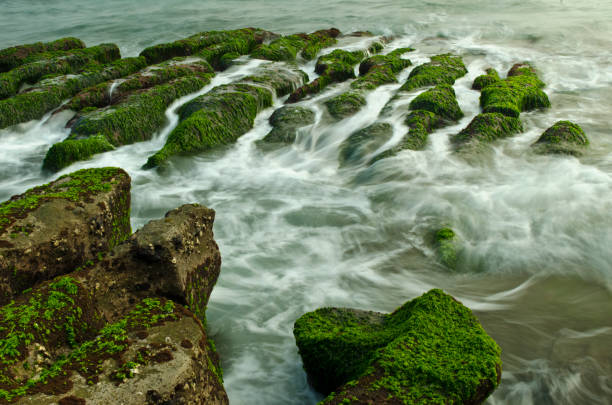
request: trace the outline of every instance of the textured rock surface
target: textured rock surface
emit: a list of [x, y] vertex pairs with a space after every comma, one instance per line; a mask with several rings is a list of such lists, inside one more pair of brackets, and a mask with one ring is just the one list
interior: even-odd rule
[[465, 75], [467, 70], [462, 60], [459, 56], [448, 54], [432, 56], [431, 61], [416, 67], [412, 70], [406, 82], [402, 86], [399, 90], [406, 91], [410, 91], [422, 87], [436, 85], [445, 83], [450, 85], [454, 84], [455, 80]]
[[276, 110], [271, 116], [269, 121], [273, 128], [261, 141], [263, 143], [293, 143], [296, 138], [298, 130], [304, 126], [311, 125], [315, 122], [315, 112], [304, 107], [289, 106], [285, 106]]
[[129, 213], [130, 209], [130, 178], [123, 170], [115, 168], [82, 170], [62, 177], [46, 185], [34, 188], [21, 195], [15, 196], [0, 205], [0, 303], [6, 303], [17, 294], [39, 282], [70, 272], [106, 253], [130, 235]]
[[295, 322], [294, 333], [304, 366], [314, 387], [328, 395], [322, 404], [419, 404], [446, 403], [481, 404], [499, 384], [501, 376], [500, 350], [496, 343], [488, 336], [470, 310], [440, 290], [432, 290], [422, 296], [408, 302], [391, 314], [385, 314], [341, 308], [324, 308], [304, 315]]
[[569, 121], [559, 121], [545, 131], [540, 137], [532, 146], [537, 153], [556, 154], [566, 154], [580, 156], [589, 145], [589, 141], [586, 135], [580, 126]]

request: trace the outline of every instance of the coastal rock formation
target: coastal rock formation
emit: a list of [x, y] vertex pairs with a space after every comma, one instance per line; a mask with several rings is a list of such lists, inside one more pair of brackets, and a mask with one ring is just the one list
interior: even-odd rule
[[431, 290], [422, 296], [408, 302], [391, 314], [340, 308], [323, 308], [304, 315], [296, 321], [293, 332], [310, 381], [316, 389], [327, 395], [321, 404], [416, 404], [449, 403], [480, 404], [495, 390], [501, 380], [501, 367], [500, 348], [486, 333], [470, 310], [440, 290]]
[[[221, 258], [212, 233], [214, 211], [192, 203], [170, 211], [163, 219], [152, 221], [123, 242], [110, 246], [110, 236], [104, 252], [113, 247], [109, 253], [100, 254], [84, 266], [66, 271], [55, 270], [53, 252], [43, 251], [50, 261], [48, 275], [65, 274], [49, 281], [33, 280], [28, 289], [0, 308], [0, 346], [1, 366], [0, 403], [49, 404], [103, 404], [119, 402], [126, 404], [156, 404], [179, 403], [202, 404], [227, 404], [228, 400], [222, 384], [222, 374], [215, 349], [205, 330], [205, 310], [210, 294], [219, 274]], [[94, 175], [102, 177], [95, 183], [101, 190], [112, 184], [120, 201], [126, 201], [127, 230], [121, 235], [124, 239], [129, 233], [129, 178], [121, 169], [106, 168], [80, 171], [61, 178], [47, 186], [31, 190], [15, 201], [29, 197], [27, 208], [17, 212], [13, 205], [11, 213], [29, 219], [37, 213], [47, 212], [37, 217], [49, 230], [75, 227], [69, 215], [56, 211], [55, 203], [68, 200], [83, 211], [95, 207], [104, 215], [110, 200], [99, 190], [83, 192], [73, 189], [77, 184], [85, 189]], [[95, 238], [84, 240], [91, 252], [102, 245]], [[26, 258], [36, 257], [34, 252], [25, 252]], [[114, 173], [112, 179], [100, 176]], [[15, 226], [15, 221], [5, 226]]]
[[548, 154], [567, 154], [576, 156], [580, 156], [589, 145], [589, 141], [586, 135], [580, 126], [569, 121], [559, 121], [546, 130], [532, 146], [537, 153]]
[[490, 143], [496, 140], [514, 135], [523, 131], [523, 125], [519, 118], [509, 116], [499, 113], [483, 113], [477, 115], [460, 133], [451, 138], [452, 142], [456, 145], [457, 149], [468, 150], [478, 149], [483, 144]]
[[80, 39], [72, 37], [63, 38], [47, 43], [38, 42], [31, 44], [20, 45], [0, 50], [0, 72], [7, 72], [17, 67], [37, 59], [44, 53], [56, 51], [67, 51], [73, 49], [80, 49], [85, 48], [85, 44]]
[[259, 143], [278, 143], [289, 144], [294, 142], [296, 138], [299, 129], [306, 126], [311, 125], [315, 122], [315, 112], [304, 107], [294, 106], [284, 106], [274, 111], [269, 120], [270, 124], [273, 128]]
[[72, 271], [96, 260], [128, 237], [131, 233], [129, 220], [130, 200], [130, 178], [124, 170], [113, 168], [81, 170], [62, 177], [48, 184], [31, 189], [20, 195], [15, 196], [0, 205], [0, 304], [6, 303], [24, 290], [38, 283]]
[[428, 86], [433, 86], [444, 83], [449, 85], [453, 85], [455, 80], [467, 74], [467, 70], [461, 58], [458, 56], [450, 54], [444, 54], [431, 57], [431, 61], [416, 67], [412, 70], [407, 80], [400, 89], [402, 91], [411, 91], [418, 88]]
[[326, 30], [321, 30], [308, 34], [296, 34], [275, 39], [271, 43], [258, 46], [252, 53], [252, 57], [262, 59], [274, 61], [294, 61], [299, 54], [306, 60], [310, 60], [314, 59], [321, 49], [333, 45], [337, 42], [336, 37], [340, 36], [340, 31], [334, 28]]

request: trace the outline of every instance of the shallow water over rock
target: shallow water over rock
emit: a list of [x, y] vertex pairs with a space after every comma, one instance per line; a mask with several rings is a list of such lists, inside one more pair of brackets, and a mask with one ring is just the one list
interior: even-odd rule
[[[257, 117], [254, 128], [235, 144], [194, 156], [173, 158], [166, 170], [148, 171], [140, 169], [150, 155], [160, 148], [178, 120], [176, 109], [197, 94], [181, 98], [167, 110], [168, 125], [150, 141], [125, 146], [64, 169], [63, 174], [85, 167], [120, 166], [132, 176], [132, 227], [137, 228], [182, 203], [198, 202], [216, 210], [215, 234], [223, 259], [222, 272], [207, 309], [208, 324], [221, 356], [227, 392], [232, 404], [314, 404], [319, 397], [307, 384], [292, 334], [293, 322], [304, 313], [323, 306], [342, 306], [387, 312], [432, 288], [442, 288], [472, 308], [503, 351], [504, 371], [502, 384], [489, 400], [489, 404], [607, 404], [612, 396], [612, 269], [612, 141], [609, 115], [612, 104], [611, 3], [595, 0], [579, 6], [561, 1], [498, 2], [494, 5], [473, 1], [438, 1], [416, 5], [395, 1], [286, 3], [275, 5], [252, 1], [170, 3], [150, 0], [129, 5], [118, 1], [75, 7], [71, 1], [51, 7], [45, 2], [27, 6], [10, 1], [1, 19], [0, 47], [74, 34], [89, 44], [117, 41], [125, 56], [137, 54], [143, 47], [205, 30], [255, 26], [286, 33], [336, 26], [344, 31], [369, 29], [378, 34], [396, 34], [385, 51], [409, 45], [417, 50], [405, 55], [415, 66], [428, 61], [431, 55], [449, 51], [462, 55], [469, 72], [453, 86], [465, 117], [455, 124], [432, 132], [424, 151], [404, 151], [389, 159], [340, 167], [338, 157], [342, 143], [351, 134], [376, 122], [389, 122], [395, 132], [381, 150], [399, 142], [406, 129], [402, 116], [419, 89], [390, 101], [412, 68], [402, 71], [397, 84], [384, 85], [366, 95], [367, 104], [358, 114], [337, 122], [328, 116], [324, 101], [349, 89], [348, 82], [329, 86], [323, 93], [299, 103], [315, 111], [315, 124], [300, 130], [294, 144], [265, 151], [255, 145], [272, 129], [267, 119], [285, 100], [277, 100]], [[467, 155], [455, 153], [449, 140], [479, 114], [478, 92], [471, 89], [472, 81], [490, 66], [502, 73], [521, 60], [531, 61], [539, 71], [553, 108], [520, 114], [526, 132], [494, 143], [483, 154]], [[62, 113], [0, 131], [0, 201], [54, 178], [41, 173], [41, 162], [50, 145], [66, 138], [69, 113]], [[582, 157], [536, 155], [529, 148], [546, 129], [559, 120], [579, 122], [592, 143]], [[431, 244], [431, 232], [450, 224], [462, 241], [455, 271], [442, 267]], [[199, 94], [252, 73], [264, 61], [248, 60], [218, 75]], [[334, 48], [353, 50], [366, 47], [374, 38], [342, 38]], [[314, 61], [301, 66], [313, 79]]]

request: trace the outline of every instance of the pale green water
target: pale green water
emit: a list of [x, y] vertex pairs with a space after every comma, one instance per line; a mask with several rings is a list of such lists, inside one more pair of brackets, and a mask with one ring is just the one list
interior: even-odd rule
[[[320, 121], [297, 145], [263, 156], [252, 143], [266, 134], [271, 109], [258, 118], [256, 128], [230, 148], [195, 157], [175, 159], [167, 173], [145, 172], [138, 169], [171, 128], [151, 142], [132, 145], [67, 168], [66, 172], [90, 166], [121, 165], [133, 177], [133, 226], [138, 227], [181, 203], [197, 201], [217, 210], [215, 232], [223, 257], [222, 274], [209, 304], [208, 321], [223, 360], [226, 386], [232, 404], [312, 404], [319, 398], [307, 385], [291, 333], [293, 321], [303, 313], [326, 304], [389, 311], [432, 287], [444, 288], [473, 309], [504, 351], [504, 377], [490, 404], [610, 404], [612, 396], [612, 42], [612, 2], [512, 1], [335, 1], [110, 1], [0, 1], [0, 47], [74, 34], [89, 43], [116, 42], [125, 55], [134, 55], [150, 44], [170, 41], [199, 31], [254, 26], [285, 33], [338, 26], [342, 31], [365, 30], [398, 36], [397, 44], [410, 44], [418, 50], [409, 57], [418, 64], [437, 52], [455, 51], [463, 56], [470, 74], [456, 82], [455, 89], [466, 117], [457, 125], [435, 133], [424, 152], [406, 152], [369, 170], [363, 167], [340, 170], [337, 163], [337, 146], [351, 131], [370, 124], [398, 86], [385, 86], [371, 96], [365, 113], [335, 125]], [[498, 143], [493, 152], [468, 162], [453, 156], [447, 137], [461, 130], [478, 111], [478, 94], [470, 89], [471, 81], [489, 65], [505, 72], [515, 61], [532, 60], [540, 71], [554, 108], [522, 115], [526, 133]], [[49, 179], [40, 174], [40, 163], [49, 145], [65, 137], [65, 114], [48, 121], [0, 131], [0, 201]], [[592, 142], [589, 152], [582, 158], [532, 156], [528, 145], [558, 119], [571, 119], [582, 125]], [[465, 242], [459, 270], [455, 274], [439, 266], [423, 235], [442, 222], [452, 224]], [[217, 76], [216, 84], [247, 73], [248, 66]], [[320, 109], [320, 100], [305, 103]], [[342, 85], [326, 93], [340, 92]]]

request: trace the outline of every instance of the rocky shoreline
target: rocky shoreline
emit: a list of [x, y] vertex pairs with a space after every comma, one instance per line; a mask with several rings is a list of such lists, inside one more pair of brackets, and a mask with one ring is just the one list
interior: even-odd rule
[[[130, 226], [130, 176], [118, 167], [78, 170], [0, 203], [0, 356], [2, 360], [0, 403], [49, 404], [227, 404], [216, 346], [206, 333], [206, 305], [221, 270], [221, 254], [212, 234], [215, 211], [196, 204], [182, 205], [132, 234]], [[175, 101], [208, 86], [217, 73], [251, 58], [265, 61], [253, 75], [212, 88], [178, 108], [179, 121], [160, 150], [151, 155], [144, 168], [162, 167], [172, 156], [194, 154], [235, 142], [253, 127], [256, 116], [279, 98], [287, 103], [270, 116], [271, 131], [257, 145], [288, 145], [296, 141], [300, 132], [314, 122], [315, 112], [299, 104], [300, 100], [318, 96], [324, 88], [350, 80], [350, 90], [325, 100], [327, 118], [336, 122], [359, 113], [370, 93], [383, 84], [397, 83], [399, 73], [413, 64], [406, 57], [412, 48], [386, 49], [392, 39], [375, 39], [363, 50], [320, 53], [343, 37], [336, 29], [284, 36], [252, 27], [239, 30], [205, 32], [171, 43], [156, 45], [143, 50], [139, 57], [122, 59], [116, 45], [104, 44], [88, 48], [76, 37], [0, 50], [0, 129], [60, 111], [73, 111], [68, 137], [50, 147], [40, 168], [54, 173], [96, 154], [152, 138], [166, 122], [165, 111]], [[295, 322], [294, 335], [305, 369], [314, 388], [325, 395], [324, 404], [481, 403], [498, 387], [501, 377], [501, 351], [468, 308], [440, 290], [432, 290], [388, 314], [341, 308], [324, 308], [304, 315]], [[431, 132], [457, 122], [464, 116], [451, 85], [468, 71], [459, 55], [441, 54], [414, 68], [394, 98], [418, 91], [401, 115], [408, 131], [396, 146], [377, 152], [394, 134], [383, 113], [377, 122], [348, 136], [340, 148], [339, 166], [364, 164], [373, 165], [406, 149], [422, 150]], [[480, 92], [481, 113], [451, 140], [458, 154], [478, 153], [495, 140], [522, 132], [521, 112], [552, 107], [534, 66], [520, 61], [503, 78], [492, 68], [474, 81], [473, 89]], [[533, 144], [534, 153], [581, 154], [590, 142], [577, 123], [558, 121]], [[454, 269], [461, 255], [461, 239], [449, 225], [433, 231], [432, 244], [442, 265]], [[314, 81], [298, 65], [296, 61], [316, 61]]]

